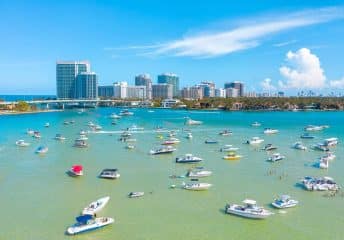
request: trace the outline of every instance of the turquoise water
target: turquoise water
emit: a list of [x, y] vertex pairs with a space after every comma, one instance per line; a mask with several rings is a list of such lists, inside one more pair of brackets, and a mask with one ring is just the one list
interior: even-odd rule
[[[344, 185], [344, 177], [343, 148], [341, 143], [333, 149], [338, 158], [331, 162], [329, 170], [322, 170], [311, 166], [323, 153], [310, 150], [305, 152], [292, 149], [290, 145], [299, 140], [303, 127], [308, 124], [323, 124], [330, 125], [329, 129], [315, 133], [316, 139], [302, 141], [307, 147], [328, 137], [337, 137], [344, 140], [344, 112], [216, 112], [155, 109], [153, 113], [145, 109], [134, 109], [135, 116], [120, 119], [117, 125], [111, 125], [111, 120], [107, 117], [113, 112], [119, 113], [119, 109], [111, 108], [100, 108], [79, 114], [75, 111], [5, 116], [0, 116], [0, 200], [2, 216], [0, 220], [0, 239], [141, 239], [336, 239], [343, 239], [344, 209], [344, 196], [341, 192], [334, 197], [325, 197], [323, 192], [308, 192], [296, 186], [297, 181], [304, 176], [332, 176], [339, 184]], [[89, 202], [107, 195], [111, 197], [110, 201], [99, 215], [116, 218], [114, 224], [101, 230], [72, 237], [64, 235], [66, 228], [74, 223], [74, 219]], [[214, 184], [208, 191], [196, 192], [168, 188], [172, 184], [180, 185], [184, 179], [169, 179], [170, 174], [183, 175], [190, 166], [174, 164], [175, 157], [190, 152], [205, 159], [201, 165], [214, 172], [211, 177], [201, 180]], [[239, 203], [246, 198], [253, 198], [261, 205], [275, 212], [274, 216], [262, 221], [251, 220], [224, 214], [225, 203]], [[181, 141], [173, 155], [152, 156], [147, 153], [161, 142], [153, 130], [157, 126], [178, 130], [178, 137]], [[279, 147], [278, 151], [287, 157], [284, 161], [273, 164], [266, 162], [267, 154], [257, 148], [242, 143], [255, 135], [264, 138], [266, 143], [273, 143]], [[72, 147], [74, 140], [81, 129], [87, 129], [86, 125], [89, 120], [102, 125], [104, 132], [89, 135], [90, 148], [86, 149], [77, 149]], [[270, 208], [269, 204], [278, 194], [288, 193], [301, 202], [297, 208], [287, 210], [285, 214]], [[125, 150], [125, 144], [117, 140], [121, 131], [133, 124], [144, 127], [145, 132], [134, 134], [137, 141], [135, 150]], [[222, 160], [223, 153], [218, 151], [225, 143], [240, 147], [239, 153], [243, 158], [237, 161]], [[190, 127], [194, 136], [192, 140], [185, 139], [186, 133], [182, 131], [185, 116], [189, 116], [193, 119], [204, 121], [203, 125]], [[100, 179], [96, 177], [103, 168], [118, 168], [122, 178], [113, 181]], [[65, 172], [74, 164], [82, 164], [84, 168], [84, 176], [77, 178], [68, 177]], [[42, 131], [42, 138], [37, 141], [24, 133], [29, 128]], [[44, 157], [34, 154], [35, 149], [42, 144], [49, 146], [49, 151]], [[128, 199], [127, 194], [131, 191], [146, 191], [145, 197], [138, 199]], [[280, 133], [266, 137], [262, 132], [264, 127], [278, 128]], [[24, 139], [32, 144], [29, 148], [19, 148], [14, 144], [17, 139]], [[61, 133], [68, 138], [65, 142], [58, 142], [53, 139], [56, 133]], [[221, 142], [210, 146], [203, 143], [206, 138], [215, 138]], [[232, 136], [222, 137], [217, 134], [221, 131], [230, 128], [233, 132]], [[259, 129], [249, 126], [254, 120], [263, 123]], [[64, 120], [76, 120], [75, 125], [63, 125]], [[43, 128], [46, 122], [50, 122], [50, 128]]]

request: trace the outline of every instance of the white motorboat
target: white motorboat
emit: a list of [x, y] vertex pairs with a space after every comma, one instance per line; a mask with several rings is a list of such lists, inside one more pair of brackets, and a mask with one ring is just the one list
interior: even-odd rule
[[186, 176], [190, 178], [198, 178], [207, 177], [212, 175], [212, 171], [209, 171], [202, 168], [194, 168], [196, 169], [192, 169], [187, 172]]
[[30, 143], [26, 142], [25, 141], [21, 139], [21, 140], [16, 141], [15, 144], [20, 147], [25, 147], [30, 146]]
[[110, 197], [108, 196], [101, 198], [91, 203], [85, 208], [83, 209], [82, 214], [85, 215], [94, 215], [104, 208], [106, 204], [107, 204], [110, 199]]
[[192, 120], [192, 119], [188, 117], [184, 118], [187, 119], [185, 121], [185, 125], [200, 125], [204, 122], [200, 121]]
[[272, 151], [277, 149], [277, 147], [272, 144], [266, 144], [262, 150], [267, 151]]
[[335, 146], [338, 144], [338, 138], [336, 138], [332, 137], [334, 138], [329, 138], [324, 140], [323, 144], [328, 147]]
[[228, 136], [232, 135], [232, 131], [228, 130], [224, 130], [220, 132], [219, 135], [224, 136]]
[[298, 204], [298, 201], [293, 199], [288, 195], [281, 195], [280, 197], [274, 200], [274, 202], [272, 202], [272, 206], [273, 206], [280, 209], [294, 207]]
[[309, 125], [305, 127], [304, 130], [307, 131], [320, 131], [328, 127], [325, 125]]
[[171, 138], [168, 139], [163, 142], [162, 145], [171, 145], [175, 144], [180, 143], [180, 140], [176, 138], [171, 137]]
[[329, 151], [329, 148], [327, 146], [322, 143], [318, 143], [314, 145], [313, 144], [313, 149], [316, 150], [323, 151], [327, 151], [325, 152]]
[[186, 136], [187, 139], [192, 139], [193, 137], [192, 133], [190, 132], [188, 132]]
[[76, 138], [74, 145], [72, 146], [79, 148], [85, 148], [89, 147], [89, 145], [85, 140], [77, 139]]
[[324, 169], [328, 169], [329, 167], [329, 160], [326, 158], [320, 158], [318, 165], [319, 168]]
[[101, 126], [97, 124], [98, 125], [93, 125], [95, 126], [91, 127], [93, 131], [98, 131], [102, 130], [102, 126]]
[[135, 146], [130, 144], [128, 144], [127, 146], [126, 144], [126, 149], [129, 149], [130, 150], [135, 148]]
[[125, 131], [121, 133], [121, 137], [126, 138], [128, 138], [132, 136], [132, 134], [130, 132], [126, 131]]
[[186, 154], [183, 156], [177, 157], [176, 159], [176, 163], [197, 163], [202, 161], [204, 159], [191, 155], [193, 154]]
[[219, 150], [222, 152], [234, 152], [238, 150], [240, 149], [238, 147], [234, 147], [231, 145], [225, 145], [224, 147]]
[[237, 215], [242, 217], [256, 219], [264, 219], [272, 215], [273, 215], [273, 213], [267, 210], [262, 207], [257, 206], [256, 201], [251, 199], [247, 199], [243, 201], [244, 205], [232, 204], [227, 204], [225, 207], [225, 212], [229, 214]]
[[94, 127], [96, 125], [91, 121], [89, 121], [87, 125], [90, 127]]
[[137, 125], [133, 124], [131, 127], [127, 128], [127, 131], [143, 131], [144, 129], [144, 127], [138, 127]]
[[197, 182], [185, 183], [183, 181], [182, 187], [187, 190], [199, 191], [208, 190], [212, 185], [213, 184], [207, 183], [201, 183]]
[[44, 154], [48, 152], [48, 147], [44, 146], [40, 146], [36, 149], [35, 153], [38, 154]]
[[33, 137], [37, 139], [41, 138], [41, 135], [39, 131], [35, 131], [34, 130]]
[[110, 116], [111, 119], [119, 119], [122, 117], [118, 115], [114, 113], [113, 112]]
[[103, 169], [99, 176], [100, 178], [111, 179], [118, 179], [120, 176], [119, 172], [118, 174], [118, 169]]
[[336, 155], [331, 152], [327, 152], [327, 154], [326, 155], [321, 157], [320, 159], [325, 159], [330, 160], [330, 161], [335, 159], [336, 157]]
[[263, 140], [265, 139], [262, 139], [258, 137], [253, 137], [249, 140], [247, 140], [247, 144], [256, 145], [254, 144], [259, 144], [265, 141]]
[[26, 133], [31, 136], [33, 135], [35, 131], [31, 129], [27, 129]]
[[87, 134], [88, 133], [84, 130], [80, 130], [79, 135], [82, 136], [86, 136]]
[[129, 111], [128, 109], [123, 109], [125, 110], [121, 110], [119, 114], [121, 116], [130, 116], [134, 115], [134, 113]]
[[154, 155], [163, 154], [174, 153], [172, 152], [176, 151], [176, 148], [173, 148], [170, 144], [169, 146], [165, 146], [152, 150], [150, 150], [150, 154]]
[[282, 160], [286, 157], [284, 156], [279, 153], [275, 153], [270, 157], [269, 156], [268, 161], [274, 162]]
[[128, 195], [129, 198], [136, 198], [144, 196], [144, 192], [130, 192]]
[[275, 134], [279, 132], [279, 130], [270, 128], [265, 128], [263, 132], [265, 134]]
[[66, 138], [60, 134], [56, 134], [54, 138], [56, 140], [60, 141], [64, 141]]
[[84, 141], [88, 140], [88, 139], [87, 135], [79, 135], [79, 138], [75, 139], [79, 141]]
[[50, 123], [48, 122], [44, 124], [44, 127], [50, 127]]
[[307, 150], [307, 147], [305, 146], [300, 142], [297, 142], [293, 144], [293, 148], [295, 149], [302, 150]]
[[95, 218], [91, 215], [83, 215], [76, 218], [77, 222], [77, 223], [67, 229], [67, 233], [70, 235], [73, 235], [81, 233], [99, 229], [113, 223], [114, 219], [113, 218], [105, 217], [101, 217]]
[[335, 182], [333, 178], [329, 177], [307, 177], [309, 176], [305, 177], [301, 180], [301, 184], [303, 185], [306, 190], [313, 191], [328, 191], [328, 190], [332, 191], [336, 191], [340, 189], [340, 186]]
[[305, 139], [313, 139], [316, 137], [312, 135], [311, 135], [308, 133], [303, 133], [300, 137], [300, 138]]
[[257, 122], [253, 122], [251, 125], [251, 126], [256, 127], [262, 126], [261, 125], [261, 123], [260, 123], [256, 121]]

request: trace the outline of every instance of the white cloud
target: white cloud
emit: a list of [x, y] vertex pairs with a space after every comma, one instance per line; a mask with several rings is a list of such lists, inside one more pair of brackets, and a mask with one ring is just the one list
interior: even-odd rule
[[139, 54], [151, 55], [156, 56], [162, 55], [171, 56], [187, 56], [204, 58], [213, 57], [229, 54], [234, 52], [259, 46], [263, 40], [264, 37], [287, 30], [316, 24], [326, 22], [344, 17], [344, 8], [340, 7], [334, 7], [330, 8], [323, 8], [285, 14], [280, 14], [277, 16], [271, 16], [263, 18], [251, 19], [250, 23], [243, 24], [235, 28], [222, 30], [214, 32], [214, 29], [210, 29], [206, 32], [196, 35], [184, 37], [180, 39], [165, 42], [154, 45], [140, 46], [135, 46], [124, 48], [106, 48], [109, 50], [123, 50], [123, 49], [139, 51]]
[[326, 76], [324, 75], [324, 71], [321, 67], [319, 58], [308, 49], [306, 48], [302, 48], [295, 52], [289, 51], [286, 56], [287, 65], [279, 68], [280, 73], [286, 80], [286, 82], [279, 81], [280, 87], [289, 88], [311, 88], [315, 89], [322, 88], [326, 86]]
[[265, 78], [260, 84], [263, 90], [266, 91], [271, 91], [276, 90], [276, 87], [272, 85], [271, 80], [270, 78]]
[[291, 41], [287, 41], [273, 44], [274, 47], [281, 47], [289, 45], [298, 42], [295, 40], [289, 40]]
[[329, 82], [329, 85], [331, 88], [344, 89], [344, 76], [342, 79], [338, 80], [333, 80]]

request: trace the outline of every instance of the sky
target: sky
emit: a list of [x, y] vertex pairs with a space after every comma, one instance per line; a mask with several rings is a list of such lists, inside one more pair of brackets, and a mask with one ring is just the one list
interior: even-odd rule
[[344, 92], [344, 65], [342, 60], [344, 52], [344, 1], [273, 0], [255, 1], [250, 0], [233, 1], [227, 0], [197, 1], [119, 0], [104, 0], [90, 1], [84, 0], [34, 1], [0, 0], [1, 15], [0, 26], [0, 94], [56, 94], [55, 68], [57, 60], [90, 60], [91, 69], [99, 75], [99, 85], [109, 85], [117, 81], [126, 81], [133, 85], [135, 75], [142, 73], [150, 73], [155, 84], [158, 73], [173, 72], [180, 76], [180, 87], [192, 86], [202, 81], [214, 81], [217, 87], [222, 87], [225, 82], [240, 81], [245, 84], [246, 91], [267, 92], [284, 91], [292, 95], [302, 90], [313, 90], [317, 92]]

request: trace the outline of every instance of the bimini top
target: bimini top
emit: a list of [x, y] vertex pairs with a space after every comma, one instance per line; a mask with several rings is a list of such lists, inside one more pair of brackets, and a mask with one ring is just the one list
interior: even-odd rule
[[83, 215], [76, 217], [76, 221], [79, 223], [81, 223], [86, 224], [89, 220], [93, 219], [93, 216], [88, 214], [87, 215]]
[[74, 172], [79, 172], [83, 170], [83, 166], [81, 165], [74, 165], [73, 164], [72, 169]]
[[251, 205], [256, 205], [256, 201], [254, 200], [249, 199], [245, 199], [243, 202], [244, 204]]

